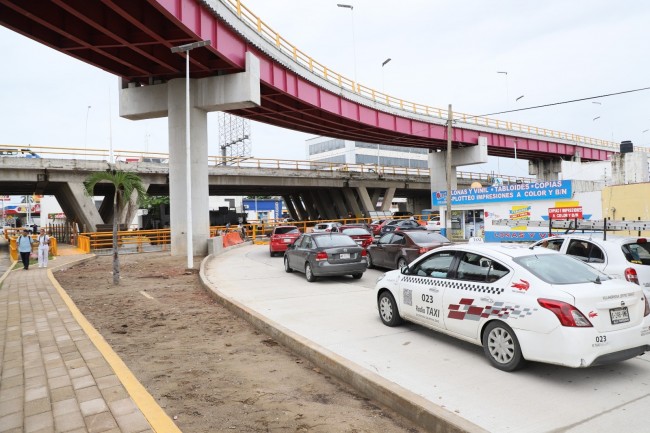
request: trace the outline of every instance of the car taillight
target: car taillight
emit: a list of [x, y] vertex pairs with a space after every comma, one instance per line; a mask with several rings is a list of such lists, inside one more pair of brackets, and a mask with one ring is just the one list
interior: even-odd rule
[[540, 298], [538, 301], [539, 305], [549, 310], [555, 314], [559, 320], [562, 326], [569, 327], [592, 327], [592, 325], [588, 319], [576, 308], [568, 303], [560, 301]]
[[328, 258], [328, 256], [326, 252], [322, 251], [317, 253], [315, 259], [316, 261], [320, 261], [327, 260]]
[[367, 255], [367, 250], [364, 249], [361, 251], [361, 255], [362, 257], [366, 257]]
[[639, 285], [638, 275], [637, 274], [635, 269], [633, 268], [626, 268], [624, 272], [625, 279], [630, 282], [632, 282], [638, 285]]
[[644, 317], [650, 315], [650, 304], [647, 297], [645, 297], [645, 302]]
[[422, 248], [419, 248], [418, 252], [420, 255], [425, 253], [429, 251], [429, 248], [424, 247], [420, 247]]

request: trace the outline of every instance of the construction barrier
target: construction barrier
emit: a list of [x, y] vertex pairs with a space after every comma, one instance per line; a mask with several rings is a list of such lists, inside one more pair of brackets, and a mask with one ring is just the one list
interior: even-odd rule
[[243, 243], [243, 241], [239, 233], [240, 232], [230, 232], [232, 233], [227, 233], [222, 236], [223, 242], [223, 246], [224, 248]]

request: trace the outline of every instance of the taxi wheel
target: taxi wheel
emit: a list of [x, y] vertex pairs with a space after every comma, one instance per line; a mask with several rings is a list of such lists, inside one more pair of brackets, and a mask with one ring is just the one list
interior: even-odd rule
[[403, 321], [399, 315], [397, 305], [393, 296], [389, 291], [385, 291], [380, 294], [378, 301], [378, 306], [380, 318], [381, 320], [386, 326], [393, 327], [400, 325]]
[[367, 267], [370, 269], [374, 268], [374, 264], [372, 260], [372, 257], [369, 253], [367, 256]]
[[484, 352], [491, 364], [498, 369], [505, 371], [514, 371], [523, 367], [525, 363], [518, 340], [514, 332], [509, 326], [502, 322], [496, 321], [492, 321], [487, 326], [484, 332], [483, 343]]
[[285, 272], [290, 273], [294, 272], [293, 271], [293, 270], [289, 265], [288, 257], [285, 256], [284, 259], [284, 266]]
[[409, 266], [404, 258], [400, 258], [397, 263], [397, 269], [400, 269], [404, 267]]
[[362, 273], [356, 273], [351, 276], [355, 279], [361, 279], [363, 275]]
[[313, 273], [311, 265], [308, 263], [306, 263], [305, 268], [305, 275], [308, 282], [312, 282], [316, 281], [317, 278]]

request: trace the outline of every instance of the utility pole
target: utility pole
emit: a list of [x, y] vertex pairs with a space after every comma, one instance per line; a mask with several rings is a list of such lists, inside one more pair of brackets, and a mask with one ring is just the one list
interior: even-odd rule
[[451, 175], [452, 161], [451, 157], [452, 147], [452, 124], [453, 118], [452, 105], [449, 103], [448, 110], [447, 139], [446, 171], [447, 192], [445, 225], [446, 229], [446, 237], [451, 239], [452, 220], [451, 218], [452, 206], [451, 201], [452, 197], [451, 192]]

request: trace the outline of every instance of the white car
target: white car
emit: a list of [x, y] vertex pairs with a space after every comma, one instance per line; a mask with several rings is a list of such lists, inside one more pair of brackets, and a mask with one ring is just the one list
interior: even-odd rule
[[605, 241], [602, 233], [589, 235], [579, 234], [553, 236], [537, 242], [533, 246], [546, 246], [547, 248], [571, 255], [587, 263], [593, 267], [615, 278], [624, 279], [638, 284], [644, 288], [646, 295], [650, 296], [650, 244], [646, 238], [638, 237], [607, 236]]
[[316, 224], [313, 228], [313, 233], [316, 233], [331, 232], [333, 228], [338, 227], [342, 225], [340, 222], [323, 222], [325, 223], [320, 223]]
[[574, 367], [585, 367], [621, 361], [638, 356], [650, 349], [650, 306], [641, 288], [633, 283], [612, 278], [574, 258], [542, 248], [534, 248], [513, 244], [487, 244], [476, 243], [441, 247], [422, 256], [406, 267], [386, 273], [378, 279], [376, 286], [379, 315], [385, 326], [396, 326], [406, 320], [481, 346], [492, 366], [505, 371], [513, 371], [523, 366], [526, 361], [535, 361]]

